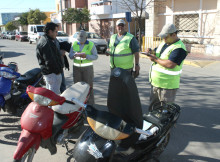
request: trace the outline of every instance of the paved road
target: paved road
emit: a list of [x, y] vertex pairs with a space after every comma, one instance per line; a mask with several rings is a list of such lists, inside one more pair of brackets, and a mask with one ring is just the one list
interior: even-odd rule
[[[219, 90], [220, 84], [219, 70], [220, 66], [220, 62], [214, 62], [202, 67], [204, 68], [188, 65], [184, 65], [181, 81], [181, 88], [178, 92], [177, 96], [176, 103], [180, 105], [182, 109], [181, 115], [176, 126], [172, 131], [169, 145], [160, 158], [162, 162], [215, 162], [220, 161], [220, 122], [219, 117], [220, 113], [219, 98], [220, 94]], [[12, 61], [18, 62], [19, 72], [23, 73], [30, 69], [38, 66], [35, 54], [35, 44], [30, 45], [28, 42], [19, 42], [0, 39], [0, 50], [5, 53], [5, 63]], [[0, 154], [1, 162], [7, 162], [12, 161], [13, 153], [16, 147], [16, 141], [18, 140], [19, 130], [19, 119], [13, 118], [2, 112], [0, 114]], [[109, 75], [109, 58], [103, 55], [99, 55], [99, 59], [94, 62], [95, 80], [94, 85], [96, 106], [100, 109], [105, 109]], [[136, 80], [142, 105], [143, 111], [146, 114], [149, 97], [148, 99], [149, 94], [148, 71], [151, 63], [145, 58], [140, 58], [141, 72], [140, 77]], [[65, 149], [58, 145], [58, 151], [56, 155], [51, 156], [48, 151], [40, 148], [36, 154], [33, 162], [45, 162], [49, 160], [53, 162], [68, 161], [72, 161], [65, 153]], [[68, 86], [72, 85], [72, 69], [69, 71], [65, 71]], [[70, 60], [70, 64], [72, 67], [72, 63]]]

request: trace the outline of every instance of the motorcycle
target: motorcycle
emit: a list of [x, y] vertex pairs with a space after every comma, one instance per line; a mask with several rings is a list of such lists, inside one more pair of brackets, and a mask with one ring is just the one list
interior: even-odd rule
[[26, 107], [31, 101], [25, 91], [26, 91], [26, 87], [29, 85], [38, 86], [36, 87], [45, 85], [42, 74], [41, 73], [41, 69], [39, 68], [35, 68], [26, 72], [25, 74], [21, 75], [18, 72], [18, 68], [17, 63], [11, 61], [8, 65], [4, 65], [2, 60], [3, 56], [0, 57], [1, 62], [0, 67], [0, 110], [3, 109], [3, 111], [7, 111], [9, 113], [14, 115], [21, 116], [21, 115]]
[[29, 161], [33, 160], [34, 155], [40, 146], [50, 151], [51, 155], [56, 154], [57, 150], [56, 144], [65, 145], [68, 153], [68, 141], [76, 131], [77, 131], [83, 126], [84, 122], [84, 118], [82, 114], [82, 109], [80, 106], [76, 105], [70, 100], [73, 96], [77, 98], [80, 102], [86, 103], [88, 99], [91, 90], [89, 85], [83, 82], [79, 82], [74, 84], [63, 92], [60, 96], [49, 90], [41, 87], [36, 88], [32, 86], [27, 86], [27, 92], [32, 101], [25, 110], [21, 118], [21, 125], [22, 131], [20, 135], [17, 147], [14, 153], [14, 160], [15, 162], [28, 160]]
[[[72, 156], [76, 162], [94, 162], [123, 161], [123, 162], [127, 161], [144, 162], [150, 160], [154, 161], [158, 161], [157, 157], [158, 158], [168, 144], [170, 136], [170, 131], [176, 122], [180, 114], [180, 107], [175, 104], [162, 103], [156, 104], [152, 107], [148, 114], [143, 114], [143, 128], [139, 129], [134, 126], [134, 124], [126, 122], [120, 117], [108, 112], [104, 111], [100, 111], [89, 105], [84, 104], [76, 99], [73, 98], [72, 101], [77, 104], [84, 108], [87, 120], [90, 127], [83, 133], [77, 141], [73, 150], [72, 151]], [[119, 143], [120, 141], [129, 137], [135, 134], [140, 134], [139, 139], [132, 146], [133, 150], [129, 153], [120, 152], [119, 147]], [[109, 84], [118, 84], [121, 79], [128, 80], [131, 75], [126, 71], [122, 69], [117, 68], [112, 71], [111, 79], [112, 77], [116, 81]], [[132, 89], [136, 87], [132, 87], [124, 82], [123, 86], [125, 91], [128, 92], [127, 88]], [[131, 100], [130, 96], [133, 97], [132, 91], [128, 91], [132, 93], [125, 96], [128, 96], [126, 101], [128, 106]]]

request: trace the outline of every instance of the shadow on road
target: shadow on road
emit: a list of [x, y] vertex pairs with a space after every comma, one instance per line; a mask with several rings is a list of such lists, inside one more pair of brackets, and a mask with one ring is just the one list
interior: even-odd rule
[[18, 53], [10, 51], [2, 51], [0, 52], [4, 54], [4, 58], [18, 57], [19, 56], [26, 55], [23, 53]]
[[17, 142], [19, 138], [21, 130], [20, 123], [20, 119], [21, 118], [17, 117], [7, 114], [0, 114], [0, 143], [2, 144], [13, 145], [17, 145]]

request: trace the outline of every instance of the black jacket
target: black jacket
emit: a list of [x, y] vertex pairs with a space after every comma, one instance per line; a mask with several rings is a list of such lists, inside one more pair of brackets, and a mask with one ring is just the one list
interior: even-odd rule
[[[53, 41], [53, 39], [46, 35], [43, 35], [40, 39], [37, 45], [36, 49], [36, 53], [38, 61], [39, 64], [43, 75], [47, 75], [53, 73], [57, 74], [62, 73], [62, 69], [63, 65], [62, 63], [61, 56], [59, 49], [58, 49]], [[56, 39], [55, 41], [57, 41]]]

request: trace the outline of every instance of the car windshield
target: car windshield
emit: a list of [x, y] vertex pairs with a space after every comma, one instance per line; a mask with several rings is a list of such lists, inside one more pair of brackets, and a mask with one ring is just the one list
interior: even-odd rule
[[68, 36], [65, 32], [61, 31], [58, 31], [57, 36]]
[[27, 35], [27, 32], [20, 32], [20, 35]]
[[44, 26], [37, 26], [37, 32], [43, 32]]
[[98, 34], [94, 33], [87, 33], [88, 38], [91, 39], [102, 39]]

